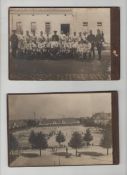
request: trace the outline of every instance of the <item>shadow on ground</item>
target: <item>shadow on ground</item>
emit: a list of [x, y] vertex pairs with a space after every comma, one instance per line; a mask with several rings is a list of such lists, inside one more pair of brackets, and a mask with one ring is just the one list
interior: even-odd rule
[[104, 156], [104, 154], [96, 152], [80, 152], [81, 155], [93, 156], [97, 157], [95, 156]]
[[58, 153], [54, 153], [52, 154], [58, 156], [62, 156], [69, 157], [73, 155], [71, 153], [61, 152], [56, 152]]
[[35, 153], [22, 153], [23, 158], [24, 157], [27, 157], [32, 158], [40, 156], [39, 155]]

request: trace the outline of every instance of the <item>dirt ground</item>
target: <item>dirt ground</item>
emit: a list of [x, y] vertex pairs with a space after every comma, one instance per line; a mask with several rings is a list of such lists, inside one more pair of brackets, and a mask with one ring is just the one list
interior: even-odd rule
[[39, 150], [30, 150], [22, 151], [20, 156], [14, 161], [12, 162], [10, 166], [55, 166], [79, 165], [95, 165], [112, 164], [112, 150], [109, 151], [109, 155], [107, 157], [106, 153], [106, 149], [102, 148], [98, 146], [89, 146], [91, 147], [87, 147], [80, 149], [78, 149], [78, 153], [80, 153], [80, 157], [76, 157], [75, 154], [75, 150], [69, 147], [68, 152], [71, 156], [67, 158], [65, 156], [65, 148], [58, 149], [57, 152], [58, 153], [53, 153], [51, 149], [43, 150], [41, 156], [39, 156]]
[[[107, 151], [106, 149], [99, 146], [100, 145], [100, 141], [102, 137], [102, 134], [99, 128], [92, 127], [85, 127], [80, 125], [78, 126], [70, 126], [58, 127], [54, 126], [50, 127], [38, 127], [17, 131], [13, 133], [18, 140], [18, 141], [21, 147], [19, 152], [18, 150], [19, 157], [16, 160], [11, 163], [11, 166], [50, 166], [69, 165], [80, 165], [101, 164], [112, 164], [112, 157], [113, 159], [112, 153], [112, 149], [109, 150], [109, 154], [107, 157]], [[93, 139], [91, 142], [91, 146], [83, 146], [83, 148], [78, 149], [78, 153], [80, 153], [80, 156], [78, 157], [75, 156], [75, 150], [68, 146], [68, 142], [70, 141], [72, 133], [77, 130], [83, 136], [85, 132], [88, 128], [90, 129], [92, 136], [93, 134]], [[48, 140], [48, 142], [49, 148], [45, 150], [42, 150], [42, 155], [40, 158], [39, 154], [39, 150], [35, 149], [32, 149], [28, 140], [30, 134], [33, 129], [36, 132], [40, 132], [40, 131], [46, 134], [48, 134], [53, 131], [55, 132], [55, 135], [51, 136]], [[62, 132], [65, 136], [66, 140], [62, 143], [63, 147], [61, 149], [56, 141], [56, 135], [59, 131], [63, 131]], [[68, 147], [68, 151], [69, 157], [66, 157], [66, 147]], [[53, 147], [58, 148], [54, 150], [50, 147]]]

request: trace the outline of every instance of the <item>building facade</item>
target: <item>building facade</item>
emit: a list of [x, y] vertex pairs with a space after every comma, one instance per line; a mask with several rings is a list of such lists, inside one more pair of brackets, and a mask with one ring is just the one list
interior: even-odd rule
[[75, 31], [76, 33], [83, 32], [87, 32], [91, 29], [95, 35], [97, 31], [97, 29], [99, 29], [104, 32], [105, 37], [107, 42], [109, 43], [110, 41], [110, 8], [10, 8], [10, 16], [9, 14], [10, 22], [10, 34], [12, 30], [16, 30], [18, 34], [19, 33], [23, 32], [24, 34], [27, 30], [31, 32], [35, 31], [37, 35], [38, 34], [42, 31], [46, 34], [52, 34], [54, 30], [55, 31], [59, 32], [57, 33], [60, 34], [62, 30], [64, 34], [68, 33], [72, 35]]
[[92, 116], [92, 118], [95, 124], [100, 124], [105, 125], [109, 123], [111, 121], [112, 117], [111, 113], [107, 113], [101, 112], [103, 113], [97, 113]]

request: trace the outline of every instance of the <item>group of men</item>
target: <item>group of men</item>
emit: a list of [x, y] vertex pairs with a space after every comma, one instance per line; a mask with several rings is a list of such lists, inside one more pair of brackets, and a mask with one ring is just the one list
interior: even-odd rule
[[41, 30], [39, 36], [37, 36], [35, 31], [32, 32], [26, 31], [25, 36], [22, 31], [20, 34], [17, 34], [16, 30], [13, 30], [10, 38], [11, 52], [13, 57], [16, 58], [28, 58], [30, 59], [35, 58], [33, 59], [42, 58], [40, 59], [47, 58], [76, 58], [85, 60], [87, 58], [95, 58], [95, 49], [96, 49], [98, 53], [98, 57], [99, 61], [101, 59], [101, 55], [104, 39], [104, 34], [98, 28], [96, 36], [93, 33], [91, 29], [88, 35], [86, 32], [79, 32], [78, 35], [75, 31], [72, 36], [69, 33], [65, 34], [62, 31], [60, 35], [58, 35], [56, 30], [53, 35], [46, 34], [45, 36]]

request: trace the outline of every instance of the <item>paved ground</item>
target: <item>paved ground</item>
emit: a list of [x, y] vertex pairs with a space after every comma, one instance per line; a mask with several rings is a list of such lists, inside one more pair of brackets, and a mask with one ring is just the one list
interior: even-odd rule
[[82, 60], [71, 59], [51, 60], [42, 60], [36, 59], [30, 60], [20, 59], [16, 59], [10, 58], [10, 79], [15, 80], [108, 80], [111, 78], [110, 75], [110, 69], [111, 65], [110, 60], [111, 62], [110, 56], [110, 52], [106, 51], [102, 53], [102, 61], [98, 60], [97, 56], [93, 61], [93, 59], [87, 60], [82, 61]]
[[78, 152], [81, 154], [80, 157], [76, 157], [75, 154], [75, 149], [69, 148], [68, 151], [71, 155], [69, 158], [66, 158], [64, 152], [65, 154], [65, 148], [58, 149], [57, 152], [58, 153], [53, 153], [51, 149], [43, 150], [41, 156], [39, 156], [39, 150], [26, 150], [22, 151], [21, 155], [14, 161], [11, 164], [12, 168], [14, 166], [50, 166], [69, 165], [95, 165], [100, 164], [98, 165], [108, 164], [112, 164], [112, 152], [111, 148], [108, 157], [106, 154], [106, 149], [96, 146], [90, 147], [86, 147], [81, 149], [78, 149]]

